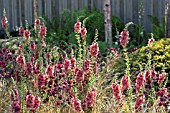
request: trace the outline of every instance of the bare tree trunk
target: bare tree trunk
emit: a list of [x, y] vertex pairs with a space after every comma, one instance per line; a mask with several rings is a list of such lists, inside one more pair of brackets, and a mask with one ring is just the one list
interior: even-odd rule
[[170, 1], [168, 0], [167, 1], [165, 12], [165, 14], [166, 18], [165, 16], [166, 21], [165, 19], [166, 24], [165, 28], [166, 26], [165, 31], [166, 33], [164, 34], [166, 34], [165, 37], [166, 38], [170, 38]]
[[105, 42], [108, 42], [111, 47], [112, 45], [112, 30], [111, 15], [111, 9], [110, 0], [104, 0], [104, 3], [105, 7], [104, 5], [105, 19]]
[[38, 0], [34, 0], [34, 20], [38, 18]]

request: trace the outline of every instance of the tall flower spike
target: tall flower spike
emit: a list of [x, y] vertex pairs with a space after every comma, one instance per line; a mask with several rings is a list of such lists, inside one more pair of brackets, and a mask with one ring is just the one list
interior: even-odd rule
[[82, 112], [83, 110], [82, 111], [81, 101], [78, 99], [74, 99], [74, 110], [78, 112]]
[[121, 32], [120, 37], [120, 44], [124, 49], [126, 47], [128, 43], [129, 33], [127, 30], [125, 30]]
[[2, 27], [3, 28], [7, 28], [8, 26], [8, 21], [6, 17], [7, 16], [4, 16], [1, 21]]
[[145, 97], [144, 95], [141, 96], [136, 99], [134, 110], [135, 110], [135, 113], [140, 110], [142, 109], [142, 107]]
[[121, 99], [121, 93], [120, 86], [119, 85], [115, 83], [114, 85], [114, 83], [112, 84], [113, 96], [119, 101], [121, 101], [122, 97]]
[[80, 33], [81, 29], [81, 22], [78, 21], [74, 26], [74, 32]]
[[97, 43], [93, 43], [90, 47], [90, 55], [94, 57], [97, 57], [99, 50], [98, 44]]
[[143, 87], [145, 80], [145, 75], [143, 73], [139, 73], [141, 74], [138, 74], [135, 85], [136, 87], [136, 92], [137, 94], [139, 90]]
[[45, 38], [46, 36], [47, 29], [46, 26], [40, 26], [40, 34], [41, 38]]
[[23, 27], [20, 27], [19, 29], [19, 33], [22, 37], [23, 35], [24, 37], [25, 31]]
[[64, 62], [64, 68], [65, 72], [68, 72], [70, 70], [71, 66], [71, 61], [69, 59], [65, 59]]
[[123, 90], [121, 91], [128, 90], [130, 86], [129, 82], [129, 78], [126, 74], [125, 77], [124, 75], [121, 82], [122, 84], [121, 90]]

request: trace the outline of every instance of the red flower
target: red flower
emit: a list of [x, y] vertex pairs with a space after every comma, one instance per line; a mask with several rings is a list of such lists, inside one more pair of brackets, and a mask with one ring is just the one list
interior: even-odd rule
[[137, 94], [139, 90], [143, 87], [145, 80], [145, 76], [142, 72], [142, 74], [138, 74], [135, 85], [136, 87], [136, 92]]
[[81, 22], [77, 22], [74, 26], [74, 32], [80, 33], [81, 29]]
[[19, 67], [20, 67], [24, 68], [25, 62], [25, 57], [22, 55], [18, 55], [16, 59], [16, 61]]
[[48, 76], [53, 78], [54, 76], [54, 67], [53, 67], [49, 65], [47, 68], [46, 73]]
[[129, 33], [126, 29], [125, 31], [122, 31], [120, 37], [120, 44], [123, 48], [126, 47], [127, 43], [128, 44]]
[[87, 32], [86, 28], [82, 27], [84, 28], [81, 28], [81, 36], [86, 36]]
[[90, 55], [94, 57], [97, 57], [99, 50], [98, 44], [97, 43], [93, 43], [90, 47]]
[[34, 107], [34, 102], [35, 98], [34, 95], [30, 94], [26, 96], [26, 107], [30, 109], [33, 109]]
[[34, 74], [33, 73], [33, 69], [32, 62], [27, 62], [25, 66], [25, 71], [27, 76], [30, 75]]
[[34, 43], [36, 42], [31, 42], [30, 46], [30, 50], [35, 51], [37, 48], [36, 44]]
[[153, 37], [149, 39], [148, 42], [148, 47], [151, 47], [152, 44], [155, 40]]
[[113, 94], [116, 99], [118, 99], [119, 102], [121, 99], [121, 93], [120, 86], [118, 84], [114, 84], [113, 82], [112, 86]]
[[76, 60], [77, 59], [73, 58], [69, 61], [71, 61], [71, 68], [74, 69], [76, 65]]
[[28, 30], [25, 30], [24, 35], [26, 38], [26, 40], [29, 40], [30, 38], [30, 34], [32, 33]]
[[82, 81], [81, 82], [84, 80], [84, 71], [77, 69], [75, 74], [76, 78], [76, 82]]
[[130, 86], [129, 82], [129, 78], [126, 74], [125, 77], [124, 75], [121, 82], [122, 84], [122, 88], [121, 89], [122, 91], [127, 90], [128, 90]]
[[19, 101], [12, 101], [11, 104], [13, 113], [21, 113], [21, 102]]
[[38, 85], [39, 87], [43, 87], [47, 85], [48, 76], [43, 74], [40, 74], [38, 77]]
[[2, 27], [3, 28], [7, 28], [8, 24], [8, 21], [6, 17], [4, 16], [1, 21]]
[[38, 110], [41, 102], [40, 98], [37, 96], [34, 98], [34, 104], [33, 108], [34, 110]]
[[78, 112], [82, 112], [83, 111], [81, 105], [81, 101], [78, 99], [74, 99], [74, 110]]
[[136, 99], [134, 110], [135, 108], [135, 112], [142, 109], [142, 105], [144, 101], [145, 97], [144, 95], [141, 96]]
[[83, 66], [83, 70], [86, 71], [88, 71], [90, 68], [90, 60], [88, 59], [87, 58], [84, 62]]
[[41, 19], [36, 19], [35, 21], [35, 25], [38, 26], [39, 26], [41, 21], [39, 20]]
[[158, 95], [162, 97], [163, 96], [167, 93], [167, 88], [164, 88], [164, 87], [156, 93], [158, 94]]
[[47, 30], [46, 26], [40, 26], [40, 35], [43, 39], [46, 35]]
[[96, 101], [96, 94], [97, 96], [96, 92], [96, 88], [95, 86], [91, 92], [89, 90], [87, 93], [86, 100], [85, 98], [86, 106], [87, 107], [93, 107]]
[[20, 27], [19, 29], [19, 33], [22, 37], [23, 35], [24, 37], [25, 31], [23, 27]]
[[71, 66], [71, 61], [67, 59], [65, 59], [64, 62], [64, 68], [65, 72], [68, 72], [70, 70]]
[[158, 83], [159, 84], [161, 84], [166, 78], [166, 73], [162, 73], [164, 74], [159, 74]]

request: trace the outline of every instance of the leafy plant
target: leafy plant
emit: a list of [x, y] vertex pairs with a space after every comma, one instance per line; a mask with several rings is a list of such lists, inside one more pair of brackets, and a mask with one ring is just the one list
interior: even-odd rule
[[152, 28], [155, 39], [157, 39], [157, 40], [165, 37], [165, 17], [162, 17], [161, 21], [160, 22], [156, 16], [149, 15], [150, 20], [151, 18], [152, 24]]

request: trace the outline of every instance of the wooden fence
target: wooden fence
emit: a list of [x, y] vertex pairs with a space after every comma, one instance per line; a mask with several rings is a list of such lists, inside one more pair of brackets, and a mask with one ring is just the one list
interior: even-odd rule
[[[142, 18], [141, 16], [142, 23], [145, 27], [148, 32], [152, 31], [151, 30], [151, 21], [148, 16], [149, 15], [153, 15], [157, 17], [158, 17], [160, 21], [163, 15], [164, 17], [165, 7], [165, 0], [111, 0], [112, 14], [121, 17], [124, 21], [125, 22], [129, 22], [131, 21], [138, 24], [139, 20], [141, 14], [138, 13], [142, 12]], [[38, 0], [38, 15], [40, 16], [44, 15], [48, 17], [48, 18], [52, 18], [53, 16], [58, 17], [59, 14], [65, 9], [76, 10], [84, 8], [92, 9], [93, 6], [97, 7], [102, 13], [103, 11], [104, 6], [103, 1], [105, 0]], [[3, 9], [5, 8], [7, 13], [7, 17], [9, 22], [9, 26], [11, 30], [14, 26], [20, 26], [21, 22], [24, 23], [27, 19], [30, 25], [34, 22], [33, 5], [33, 0], [0, 0], [0, 18], [2, 18], [3, 14]]]

